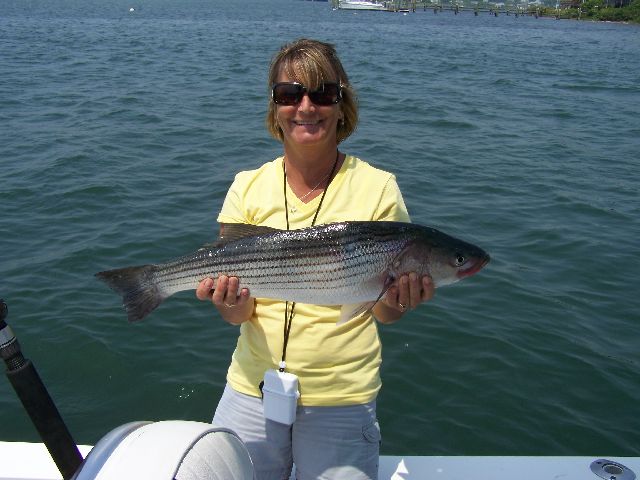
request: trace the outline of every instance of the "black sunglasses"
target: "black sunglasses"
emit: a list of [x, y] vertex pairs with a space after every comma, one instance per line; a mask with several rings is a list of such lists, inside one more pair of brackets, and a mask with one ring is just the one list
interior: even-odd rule
[[339, 103], [342, 99], [341, 90], [341, 86], [337, 83], [323, 83], [316, 91], [310, 91], [302, 84], [295, 82], [276, 83], [272, 88], [272, 99], [275, 104], [290, 106], [296, 105], [302, 101], [305, 93], [307, 93], [311, 101], [315, 104], [321, 106], [327, 106]]

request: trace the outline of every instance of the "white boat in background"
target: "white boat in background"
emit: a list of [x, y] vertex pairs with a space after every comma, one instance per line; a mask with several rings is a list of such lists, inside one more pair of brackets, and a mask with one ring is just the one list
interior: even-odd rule
[[373, 1], [363, 0], [338, 0], [338, 9], [353, 10], [380, 10], [384, 11], [388, 9], [385, 4]]

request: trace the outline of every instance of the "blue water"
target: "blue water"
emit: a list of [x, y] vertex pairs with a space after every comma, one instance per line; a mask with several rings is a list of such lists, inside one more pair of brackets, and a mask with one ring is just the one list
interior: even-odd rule
[[[638, 26], [490, 15], [332, 11], [328, 3], [293, 0], [168, 1], [3, 0], [0, 4], [0, 296], [9, 303], [9, 320], [27, 356], [34, 361], [78, 443], [93, 443], [114, 427], [133, 420], [187, 419], [208, 422], [221, 392], [238, 331], [187, 292], [172, 298], [144, 322], [129, 325], [115, 295], [92, 277], [105, 268], [164, 260], [192, 250], [216, 237], [215, 218], [234, 173], [271, 160], [281, 149], [264, 128], [267, 68], [272, 55], [284, 41], [306, 36], [334, 42], [360, 96], [361, 125], [341, 149], [396, 173], [412, 218], [478, 244], [490, 252], [493, 261], [479, 275], [438, 291], [435, 299], [392, 326], [382, 328], [384, 386], [378, 401], [384, 453], [424, 455], [639, 455], [640, 443], [640, 293], [638, 286], [640, 219], [640, 30]], [[37, 437], [7, 381], [0, 381], [0, 439], [35, 441]]]

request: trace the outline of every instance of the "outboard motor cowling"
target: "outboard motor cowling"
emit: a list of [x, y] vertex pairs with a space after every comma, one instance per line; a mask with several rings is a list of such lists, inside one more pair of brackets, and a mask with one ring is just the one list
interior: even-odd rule
[[230, 430], [214, 427], [210, 424], [187, 421], [163, 421], [159, 422], [135, 422], [123, 425], [115, 429], [104, 437], [95, 445], [71, 480], [121, 480], [125, 479], [148, 480], [254, 480], [253, 465], [246, 447], [236, 434]]

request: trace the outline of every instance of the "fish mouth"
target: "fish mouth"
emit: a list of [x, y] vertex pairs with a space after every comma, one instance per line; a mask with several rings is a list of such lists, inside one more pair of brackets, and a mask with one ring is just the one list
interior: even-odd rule
[[490, 256], [485, 253], [481, 256], [475, 257], [468, 262], [465, 268], [458, 270], [457, 277], [460, 279], [473, 275], [481, 270], [484, 266], [488, 264], [490, 260]]

